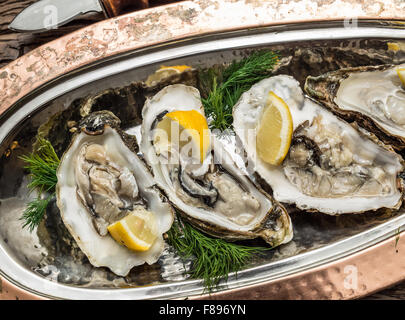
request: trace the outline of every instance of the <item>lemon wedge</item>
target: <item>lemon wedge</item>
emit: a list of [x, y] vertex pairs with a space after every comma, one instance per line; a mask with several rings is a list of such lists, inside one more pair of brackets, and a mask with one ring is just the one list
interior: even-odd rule
[[399, 68], [397, 69], [396, 70], [398, 75], [401, 81], [403, 86], [405, 87], [405, 68]]
[[[207, 154], [210, 144], [210, 133], [206, 119], [202, 114], [195, 110], [191, 110], [187, 111], [174, 111], [166, 114], [164, 118], [158, 123], [156, 128], [162, 130], [168, 138], [166, 139], [162, 139], [155, 136], [154, 141], [154, 145], [158, 153], [163, 152], [161, 151], [170, 148], [164, 144], [178, 145], [180, 151], [184, 147], [191, 141], [192, 145], [188, 150], [188, 155], [198, 159], [203, 162]], [[157, 131], [157, 135], [159, 135], [159, 131]]]
[[176, 70], [177, 73], [180, 73], [185, 71], [186, 70], [191, 69], [191, 67], [186, 65], [180, 65], [170, 66], [166, 66], [162, 65], [158, 71], [159, 72], [171, 70], [171, 71]]
[[108, 231], [115, 241], [125, 246], [129, 249], [135, 251], [146, 251], [150, 249], [157, 237], [157, 223], [153, 213], [139, 207], [135, 209], [128, 215], [124, 218], [112, 224], [107, 227]]
[[278, 165], [282, 163], [288, 152], [291, 143], [293, 128], [293, 123], [291, 114], [288, 105], [278, 96], [273, 92], [269, 92], [269, 96], [260, 121], [256, 138], [256, 146], [258, 155], [263, 161], [272, 165]]
[[180, 74], [186, 70], [191, 69], [191, 67], [186, 65], [178, 65], [174, 66], [161, 66], [159, 69], [149, 76], [145, 82], [147, 86], [151, 86], [161, 81], [166, 78], [167, 78], [176, 74]]

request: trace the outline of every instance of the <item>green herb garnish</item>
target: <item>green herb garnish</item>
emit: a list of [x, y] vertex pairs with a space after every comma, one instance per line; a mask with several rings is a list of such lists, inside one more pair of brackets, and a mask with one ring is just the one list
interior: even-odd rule
[[238, 62], [235, 62], [223, 70], [219, 68], [213, 68], [201, 73], [200, 80], [202, 87], [203, 95], [206, 93], [202, 100], [205, 110], [207, 116], [212, 118], [211, 127], [223, 130], [231, 128], [233, 119], [232, 114], [233, 107], [239, 99], [243, 92], [247, 91], [252, 85], [261, 80], [268, 77], [274, 66], [278, 61], [278, 54], [272, 51], [262, 50], [254, 53]]
[[46, 208], [51, 200], [55, 195], [55, 189], [57, 181], [56, 171], [60, 162], [59, 158], [56, 154], [54, 149], [49, 141], [39, 137], [36, 143], [36, 150], [31, 154], [19, 157], [26, 163], [25, 169], [29, 170], [31, 179], [31, 181], [28, 185], [30, 192], [37, 190], [38, 192], [38, 197], [29, 203], [21, 218], [24, 222], [23, 227], [28, 227], [31, 232], [39, 225], [44, 215]]
[[28, 227], [31, 233], [33, 231], [35, 227], [39, 225], [44, 215], [46, 209], [50, 201], [54, 195], [54, 193], [46, 198], [42, 199], [39, 197], [32, 201], [28, 203], [28, 205], [21, 218], [22, 220], [26, 220], [25, 221], [23, 225], [23, 228]]
[[175, 222], [168, 233], [168, 241], [177, 251], [183, 259], [194, 258], [189, 273], [191, 278], [198, 279], [203, 279], [205, 289], [210, 292], [219, 285], [220, 280], [227, 281], [229, 273], [240, 271], [248, 262], [254, 254], [262, 254], [271, 248], [245, 246], [238, 244], [228, 242], [222, 239], [215, 238], [208, 236], [197, 230], [187, 223], [178, 218], [179, 222]]

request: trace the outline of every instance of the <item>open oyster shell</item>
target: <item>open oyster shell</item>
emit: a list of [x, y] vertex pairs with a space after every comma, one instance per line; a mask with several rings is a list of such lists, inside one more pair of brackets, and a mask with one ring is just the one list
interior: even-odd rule
[[367, 66], [351, 68], [345, 68], [318, 76], [309, 76], [306, 80], [304, 89], [310, 96], [319, 101], [337, 115], [350, 122], [355, 121], [362, 127], [377, 135], [384, 143], [392, 145], [395, 149], [400, 150], [405, 149], [405, 91], [397, 74], [396, 69], [404, 66], [381, 65], [377, 66]]
[[[91, 264], [97, 267], [105, 266], [118, 275], [123, 276], [127, 275], [132, 267], [146, 263], [153, 264], [158, 260], [164, 248], [163, 234], [170, 229], [174, 218], [171, 206], [156, 187], [154, 180], [143, 161], [137, 155], [137, 144], [135, 138], [119, 131], [120, 120], [107, 110], [89, 114], [79, 125], [80, 131], [74, 136], [70, 145], [64, 154], [57, 172], [58, 182], [56, 187], [57, 203], [61, 213], [62, 220], [82, 251], [86, 254]], [[107, 233], [106, 226], [122, 218], [131, 211], [141, 206], [154, 214], [157, 222], [159, 236], [149, 250], [142, 252], [132, 251], [119, 244]]]
[[[403, 159], [388, 147], [366, 132], [357, 131], [353, 126], [304, 96], [298, 82], [292, 76], [278, 75], [261, 81], [243, 94], [234, 108], [233, 115], [234, 119], [233, 126], [250, 162], [250, 166], [257, 176], [260, 183], [269, 188], [277, 201], [294, 205], [303, 210], [317, 211], [333, 215], [347, 213], [358, 213], [383, 208], [398, 209], [402, 202], [403, 191], [402, 180], [399, 175], [403, 170]], [[270, 90], [282, 98], [289, 107], [292, 116], [294, 133], [288, 155], [280, 166], [273, 166], [266, 163], [257, 155], [255, 130], [257, 130]]]
[[190, 165], [185, 164], [181, 161], [170, 161], [162, 154], [158, 154], [154, 142], [153, 132], [159, 122], [168, 112], [195, 110], [204, 115], [203, 109], [199, 92], [196, 88], [179, 84], [165, 87], [152, 98], [146, 101], [143, 112], [141, 151], [150, 167], [157, 183], [167, 196], [171, 203], [182, 215], [186, 219], [196, 227], [211, 235], [231, 240], [246, 239], [261, 237], [273, 247], [291, 240], [293, 235], [291, 222], [286, 210], [255, 185], [236, 165], [230, 155], [225, 149], [220, 139], [211, 134], [211, 149], [202, 163]]

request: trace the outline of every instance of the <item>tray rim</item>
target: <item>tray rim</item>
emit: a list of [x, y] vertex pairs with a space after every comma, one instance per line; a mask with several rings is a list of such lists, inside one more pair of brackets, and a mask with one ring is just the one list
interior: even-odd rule
[[[227, 21], [225, 25], [217, 26], [213, 29], [211, 25], [198, 25], [194, 25], [195, 28], [186, 32], [179, 30], [177, 34], [165, 38], [158, 41], [150, 39], [154, 34], [143, 33], [144, 41], [127, 43], [126, 46], [118, 45], [108, 54], [98, 55], [89, 55], [87, 50], [82, 59], [73, 59], [61, 67], [50, 70], [49, 66], [53, 61], [45, 58], [48, 51], [54, 48], [56, 56], [63, 55], [64, 49], [63, 45], [84, 39], [92, 33], [94, 35], [102, 29], [114, 25], [124, 24], [134, 18], [153, 19], [154, 15], [165, 16], [167, 20], [160, 22], [165, 28], [169, 28], [170, 14], [164, 12], [165, 8], [175, 8], [180, 11], [194, 9], [195, 5], [218, 4], [218, 1], [187, 1], [182, 3], [150, 9], [103, 21], [77, 31], [54, 41], [39, 48], [9, 64], [0, 70], [0, 85], [2, 83], [3, 92], [2, 103], [0, 107], [0, 117], [16, 103], [32, 91], [57, 78], [92, 63], [124, 53], [151, 46], [171, 42], [193, 36], [200, 36], [209, 34], [241, 30], [248, 28], [258, 28], [289, 23], [299, 23], [321, 21], [334, 21], [339, 19], [329, 17], [331, 12], [325, 11], [323, 16], [316, 16], [311, 19], [293, 20], [289, 17], [272, 21], [270, 16], [265, 24], [258, 17], [247, 15], [246, 20], [236, 24], [232, 21]], [[253, 292], [259, 288], [261, 292], [265, 287], [269, 290], [261, 298], [280, 298], [283, 296], [269, 296], [270, 288], [274, 283], [284, 279], [280, 279], [267, 281], [261, 284], [248, 285], [242, 289], [238, 288], [212, 294], [211, 298], [249, 297], [248, 292]], [[0, 298], [4, 297], [4, 293], [16, 292], [18, 297], [42, 298], [42, 294], [25, 291], [10, 279], [0, 278], [1, 283]], [[360, 264], [371, 248], [367, 248], [350, 256], [334, 261], [329, 268], [336, 264], [336, 269], [342, 261], [356, 258], [355, 262]], [[401, 11], [389, 11], [392, 16], [377, 16], [368, 15], [361, 19], [374, 20], [405, 20], [405, 11], [403, 16], [399, 16]], [[311, 271], [305, 271], [285, 277], [286, 281], [300, 277], [304, 277], [314, 273], [318, 274], [325, 271], [326, 266], [320, 266]], [[51, 71], [43, 75], [33, 74], [24, 70], [24, 66], [36, 65]], [[381, 247], [388, 248], [397, 240], [394, 236], [374, 246], [376, 250]], [[401, 280], [405, 277], [405, 272], [404, 275], [390, 280], [389, 284], [385, 281], [375, 281], [380, 287], [385, 286]], [[373, 291], [346, 293], [341, 298], [355, 298]], [[218, 7], [211, 23], [223, 13], [225, 7]], [[89, 48], [97, 51], [97, 37], [90, 36], [94, 45]], [[17, 94], [12, 89], [20, 84], [22, 88]], [[319, 298], [323, 296], [318, 289], [318, 295], [310, 295], [307, 297]], [[30, 80], [30, 87], [26, 87], [27, 76]], [[289, 298], [298, 298], [300, 295], [288, 295]], [[250, 8], [246, 7], [252, 15], [256, 12]], [[400, 239], [404, 237], [405, 232], [401, 232]], [[82, 51], [79, 50], [75, 53], [79, 56]], [[245, 295], [241, 294], [241, 290], [247, 291]], [[5, 74], [14, 76], [10, 79]], [[250, 294], [250, 298], [258, 298]], [[316, 3], [323, 1], [312, 1]], [[183, 25], [181, 21], [179, 28]], [[398, 262], [398, 266], [403, 266]]]
[[[67, 73], [94, 62], [137, 49], [194, 36], [285, 24], [340, 20], [349, 24], [353, 21], [368, 20], [399, 21], [402, 26], [405, 19], [404, 4], [399, 0], [385, 0], [382, 6], [368, 6], [368, 1], [342, 0], [338, 6], [323, 0], [305, 0], [305, 10], [298, 9], [294, 2], [284, 4], [277, 1], [269, 0], [246, 2], [237, 2], [230, 0], [195, 0], [175, 3], [134, 12], [117, 17], [101, 21], [68, 34], [35, 49], [0, 69], [0, 102], [0, 116], [19, 100], [33, 90]], [[225, 20], [231, 11], [233, 15]], [[281, 8], [286, 13], [278, 13]], [[162, 34], [155, 34], [157, 29]]]

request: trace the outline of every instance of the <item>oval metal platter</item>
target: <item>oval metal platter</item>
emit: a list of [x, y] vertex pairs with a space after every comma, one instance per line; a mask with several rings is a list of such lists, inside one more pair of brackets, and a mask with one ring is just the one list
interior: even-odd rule
[[[30, 196], [26, 188], [28, 177], [17, 157], [30, 149], [37, 129], [53, 115], [68, 109], [76, 101], [104, 93], [109, 90], [126, 90], [134, 83], [142, 81], [161, 65], [186, 64], [198, 68], [209, 67], [217, 63], [227, 63], [244, 56], [253, 50], [264, 48], [278, 51], [281, 55], [280, 68], [274, 72], [293, 74], [302, 84], [306, 76], [332, 71], [342, 66], [389, 63], [399, 64], [405, 62], [405, 12], [402, 1], [384, 1], [375, 6], [367, 5], [367, 1], [341, 1], [338, 7], [326, 1], [307, 1], [305, 7], [276, 1], [184, 1], [184, 2], [146, 10], [104, 21], [80, 30], [41, 47], [0, 69], [0, 202], [0, 298], [73, 299], [314, 299], [348, 299], [361, 297], [405, 279], [405, 216], [401, 210], [394, 214], [376, 213], [346, 217], [326, 217], [319, 214], [304, 215], [291, 212], [295, 235], [293, 241], [255, 260], [243, 271], [232, 275], [211, 294], [206, 294], [201, 281], [187, 279], [182, 262], [168, 246], [158, 263], [152, 266], [137, 267], [136, 272], [123, 280], [112, 279], [106, 270], [97, 270], [70, 258], [68, 249], [58, 247], [57, 243], [45, 243], [41, 237], [22, 229], [19, 219]], [[311, 62], [315, 58], [333, 57], [327, 62]], [[52, 257], [44, 266], [43, 257], [47, 255]], [[138, 130], [135, 122], [128, 130]], [[46, 246], [56, 248], [51, 254]]]

